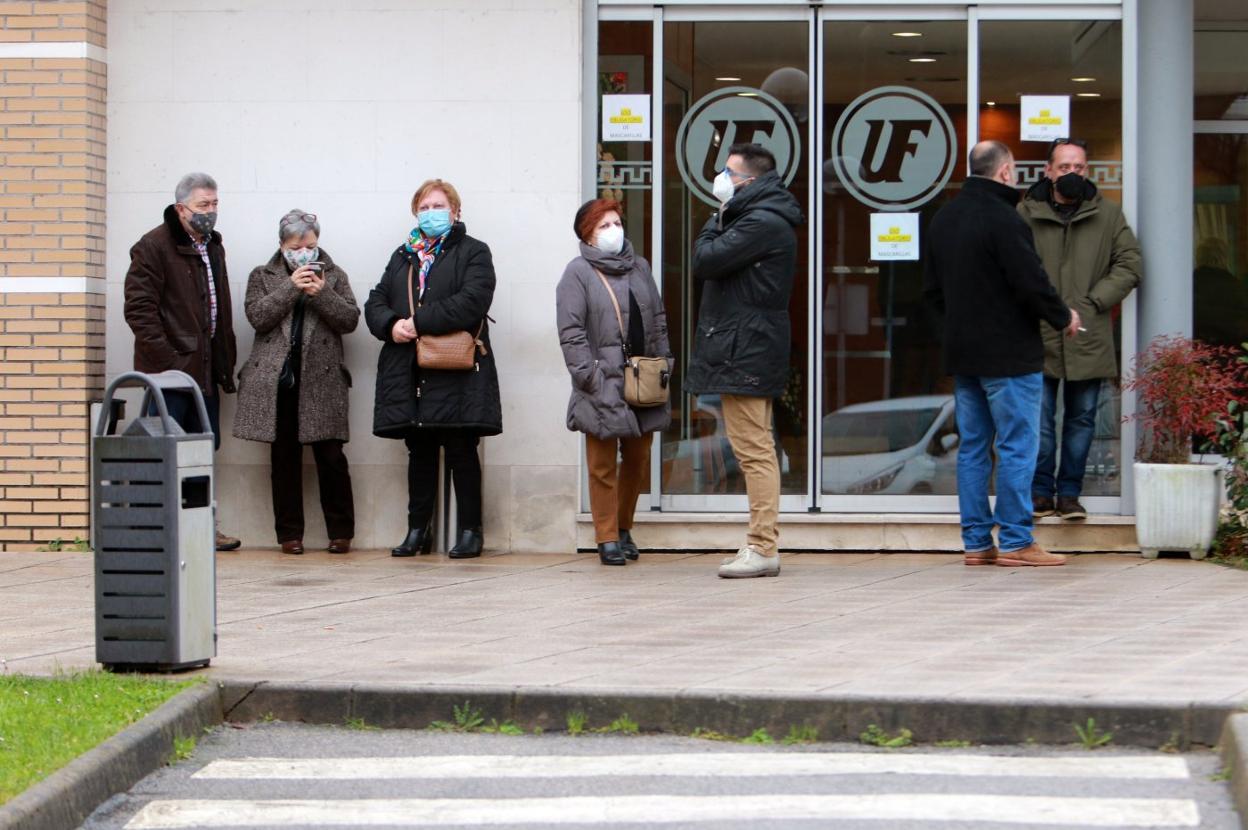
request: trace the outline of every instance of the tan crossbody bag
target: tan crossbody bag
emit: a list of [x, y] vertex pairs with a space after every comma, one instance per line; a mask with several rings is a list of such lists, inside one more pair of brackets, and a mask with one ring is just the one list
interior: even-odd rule
[[670, 374], [666, 357], [638, 357], [630, 354], [627, 336], [623, 326], [621, 309], [615, 294], [605, 276], [595, 268], [596, 274], [602, 282], [612, 303], [620, 332], [622, 348], [625, 356], [624, 379], [624, 400], [631, 406], [641, 408], [663, 405], [668, 402]]
[[[418, 367], [427, 369], [467, 371], [477, 369], [476, 356], [478, 350], [482, 356], [488, 353], [481, 338], [485, 323], [483, 319], [475, 335], [465, 330], [439, 335], [421, 335], [418, 331], [415, 345]], [[414, 317], [415, 304], [413, 298], [413, 266], [409, 263], [407, 279], [407, 289], [409, 300], [409, 309]]]

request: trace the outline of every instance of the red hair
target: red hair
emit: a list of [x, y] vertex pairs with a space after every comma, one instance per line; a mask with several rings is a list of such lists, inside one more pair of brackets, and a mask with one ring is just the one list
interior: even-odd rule
[[617, 200], [606, 198], [599, 198], [586, 203], [578, 210], [575, 222], [575, 230], [581, 241], [592, 245], [595, 229], [607, 213], [613, 211], [622, 217], [623, 211], [622, 205]]

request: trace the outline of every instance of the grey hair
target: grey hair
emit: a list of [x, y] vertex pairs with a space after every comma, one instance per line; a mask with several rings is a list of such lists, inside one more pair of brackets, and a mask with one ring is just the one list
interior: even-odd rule
[[304, 217], [312, 214], [299, 209], [292, 209], [285, 214], [279, 222], [279, 244], [293, 238], [301, 238], [309, 231], [313, 232], [319, 238], [321, 231], [319, 221], [315, 220], [309, 222]]
[[200, 172], [194, 172], [186, 175], [179, 181], [175, 189], [175, 202], [184, 204], [190, 197], [194, 190], [199, 189], [209, 190], [214, 192], [218, 189], [216, 181], [208, 174]]

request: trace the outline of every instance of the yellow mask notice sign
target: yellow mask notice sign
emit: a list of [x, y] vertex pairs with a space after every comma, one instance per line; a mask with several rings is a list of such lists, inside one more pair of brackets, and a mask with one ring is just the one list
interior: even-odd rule
[[1022, 95], [1020, 99], [1020, 137], [1022, 141], [1040, 141], [1049, 142], [1057, 138], [1063, 138], [1071, 136], [1070, 117], [1070, 96], [1038, 96]]
[[651, 96], [638, 94], [602, 95], [602, 141], [651, 141]]
[[871, 261], [902, 261], [919, 259], [919, 213], [872, 213], [870, 219], [871, 249]]

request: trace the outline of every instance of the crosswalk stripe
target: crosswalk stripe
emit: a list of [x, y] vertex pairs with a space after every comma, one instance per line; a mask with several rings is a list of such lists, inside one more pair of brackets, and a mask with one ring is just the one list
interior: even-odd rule
[[1188, 763], [1181, 757], [1101, 756], [1018, 757], [962, 754], [870, 753], [693, 753], [648, 755], [526, 756], [504, 755], [337, 758], [249, 758], [212, 761], [192, 777], [208, 779], [317, 779], [321, 780], [507, 778], [585, 778], [611, 776], [665, 776], [703, 777], [722, 776], [900, 774], [990, 777], [1069, 777], [1107, 779], [1188, 779]]
[[126, 825], [128, 830], [174, 830], [223, 825], [234, 827], [335, 825], [349, 827], [388, 825], [460, 826], [468, 825], [533, 824], [541, 825], [631, 823], [660, 824], [700, 822], [823, 819], [860, 820], [993, 822], [999, 824], [1057, 824], [1083, 828], [1198, 827], [1201, 817], [1194, 801], [1181, 799], [1091, 798], [940, 794], [827, 795], [770, 794], [743, 796], [634, 796], [496, 799], [223, 800], [163, 800], [147, 803]]

